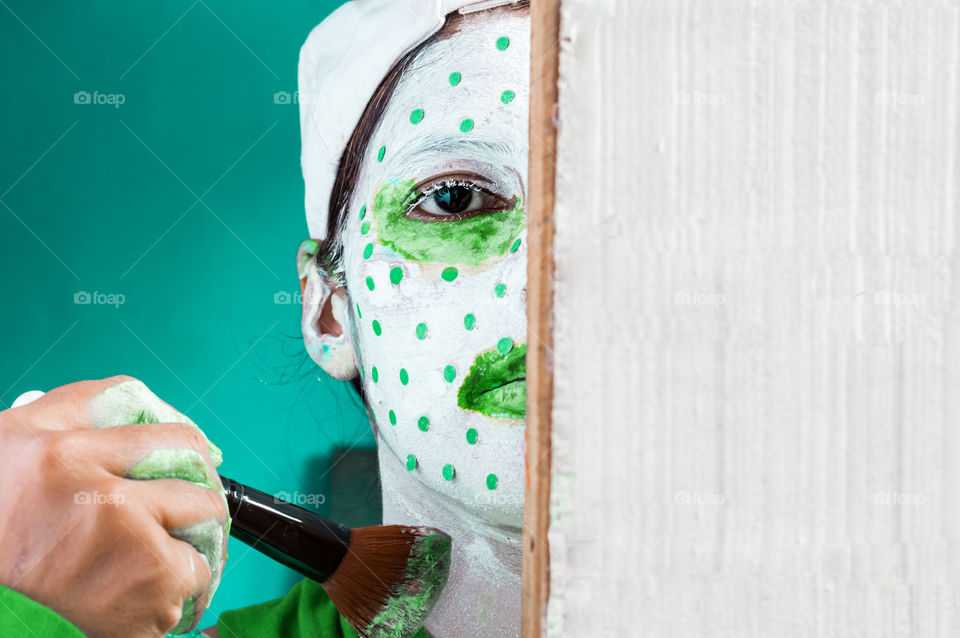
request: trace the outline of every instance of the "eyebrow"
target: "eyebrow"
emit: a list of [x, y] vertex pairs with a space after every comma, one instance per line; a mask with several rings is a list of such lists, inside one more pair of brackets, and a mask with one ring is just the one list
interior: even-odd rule
[[467, 155], [480, 155], [500, 157], [505, 157], [516, 153], [518, 149], [511, 142], [495, 142], [473, 138], [465, 138], [461, 136], [434, 136], [418, 137], [415, 142], [409, 142], [400, 148], [394, 156], [394, 161], [400, 164], [428, 159], [434, 155], [456, 153]]

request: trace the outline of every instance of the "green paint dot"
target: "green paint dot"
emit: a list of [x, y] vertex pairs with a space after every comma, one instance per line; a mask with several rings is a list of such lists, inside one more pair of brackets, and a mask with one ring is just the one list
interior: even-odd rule
[[506, 289], [506, 284], [500, 283], [494, 286], [495, 295], [499, 298], [501, 298], [505, 295]]
[[425, 323], [419, 323], [416, 327], [415, 331], [416, 335], [419, 340], [423, 340], [426, 336], [427, 332], [427, 327]]
[[424, 111], [418, 108], [412, 111], [410, 115], [410, 122], [415, 125], [419, 123], [423, 120], [424, 116]]
[[362, 315], [359, 304], [357, 302], [356, 307], [358, 319], [362, 319]]
[[373, 291], [375, 287], [374, 281], [371, 276], [367, 276], [366, 279], [366, 284], [369, 290]]
[[507, 354], [513, 347], [513, 343], [512, 339], [508, 338], [503, 338], [498, 341], [497, 346], [497, 350], [502, 354]]
[[371, 370], [371, 377], [374, 383], [377, 383], [379, 377], [377, 368], [374, 365]]
[[382, 162], [384, 158], [385, 154], [385, 145], [381, 146], [379, 150], [378, 149], [377, 160], [378, 162]]
[[458, 268], [451, 266], [446, 268], [441, 272], [441, 276], [443, 280], [450, 282], [454, 281], [458, 275]]
[[451, 481], [455, 475], [455, 471], [454, 467], [450, 464], [445, 464], [442, 470], [442, 474], [443, 478], [447, 481]]
[[366, 209], [365, 203], [364, 205], [362, 205], [359, 212], [359, 217], [358, 217], [361, 221], [365, 217]]
[[365, 259], [369, 259], [372, 254], [373, 250], [374, 247], [372, 243], [368, 243], [365, 247], [363, 253], [363, 258]]
[[495, 490], [498, 485], [498, 477], [492, 473], [487, 475], [486, 481], [486, 485], [489, 490]]
[[395, 413], [394, 410], [389, 410], [388, 415], [391, 425], [396, 425], [397, 421], [397, 418]]
[[409, 375], [405, 368], [401, 368], [399, 373], [399, 377], [402, 385], [407, 385], [409, 381]]
[[408, 454], [406, 461], [406, 469], [409, 471], [413, 471], [417, 466], [417, 461], [416, 457], [412, 454]]
[[509, 45], [509, 38], [505, 36], [502, 36], [497, 39], [496, 44], [496, 48], [501, 51], [503, 51], [507, 49]]
[[468, 133], [473, 130], [474, 126], [474, 120], [467, 118], [462, 121], [460, 125], [460, 130], [464, 133]]
[[476, 444], [478, 437], [478, 433], [476, 429], [471, 428], [466, 431], [466, 439], [469, 444], [472, 445]]
[[390, 281], [394, 284], [399, 284], [403, 277], [403, 270], [398, 266], [394, 266], [396, 267], [391, 268], [389, 278], [390, 276]]
[[443, 371], [443, 375], [444, 379], [448, 382], [453, 382], [456, 376], [456, 371], [452, 365], [446, 365]]
[[515, 92], [511, 90], [505, 90], [501, 95], [501, 102], [504, 104], [509, 104], [515, 97]]
[[509, 250], [510, 250], [511, 253], [517, 252], [516, 251], [519, 247], [521, 243], [521, 239], [517, 238], [511, 246]]
[[378, 320], [373, 320], [372, 323], [373, 333], [374, 331], [375, 335], [380, 336], [382, 331], [381, 326]]
[[421, 431], [426, 432], [429, 428], [430, 422], [428, 416], [421, 416], [418, 420], [418, 427]]
[[472, 330], [475, 325], [475, 316], [471, 313], [467, 313], [464, 318], [464, 326], [466, 330]]
[[452, 72], [449, 77], [449, 82], [451, 86], [457, 86], [460, 82], [462, 77], [460, 72]]
[[366, 235], [369, 231], [371, 224], [372, 223], [368, 220], [362, 222], [360, 230], [362, 234]]

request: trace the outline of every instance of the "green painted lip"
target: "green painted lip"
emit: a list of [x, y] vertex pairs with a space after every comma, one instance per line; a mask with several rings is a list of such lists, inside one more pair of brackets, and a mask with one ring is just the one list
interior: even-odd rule
[[488, 416], [518, 419], [526, 418], [526, 369], [525, 360], [526, 344], [515, 345], [505, 355], [495, 348], [477, 356], [458, 391], [458, 405], [462, 408], [479, 412]]

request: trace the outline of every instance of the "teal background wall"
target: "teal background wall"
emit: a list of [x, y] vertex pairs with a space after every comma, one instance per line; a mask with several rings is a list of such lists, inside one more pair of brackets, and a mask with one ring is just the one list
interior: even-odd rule
[[[319, 371], [301, 352], [295, 252], [306, 231], [302, 207], [297, 106], [282, 92], [295, 93], [298, 50], [310, 29], [340, 3], [331, 1], [184, 0], [63, 3], [7, 0], [0, 2], [0, 81], [4, 94], [0, 132], [0, 332], [4, 339], [0, 361], [0, 408], [6, 408], [22, 391], [122, 373], [139, 377], [161, 397], [193, 418], [224, 451], [223, 473], [269, 491], [325, 491], [334, 448], [370, 449], [374, 442], [361, 411], [343, 383], [316, 380]], [[204, 625], [223, 610], [281, 596], [299, 578], [232, 539], [224, 579]], [[92, 293], [124, 296], [122, 305], [98, 304]], [[90, 304], [75, 303], [75, 294], [87, 292]]]

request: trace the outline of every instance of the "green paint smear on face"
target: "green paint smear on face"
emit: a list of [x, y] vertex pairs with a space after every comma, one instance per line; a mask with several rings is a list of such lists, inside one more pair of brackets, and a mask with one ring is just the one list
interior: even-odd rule
[[476, 411], [491, 417], [524, 418], [526, 409], [525, 355], [526, 351], [526, 344], [521, 344], [504, 353], [497, 350], [486, 352], [477, 357], [458, 391], [458, 405], [464, 409]]
[[406, 578], [396, 586], [395, 592], [366, 629], [368, 635], [372, 638], [402, 638], [413, 634], [422, 627], [427, 615], [431, 611], [443, 590], [449, 574], [451, 549], [451, 538], [444, 534], [432, 534], [414, 539], [407, 565]]
[[474, 266], [489, 258], [504, 255], [525, 226], [524, 211], [519, 196], [514, 207], [508, 210], [447, 222], [424, 222], [408, 218], [405, 214], [408, 208], [419, 196], [413, 180], [395, 181], [383, 185], [375, 197], [373, 217], [376, 223], [379, 241], [409, 259], [421, 262], [436, 262]]

